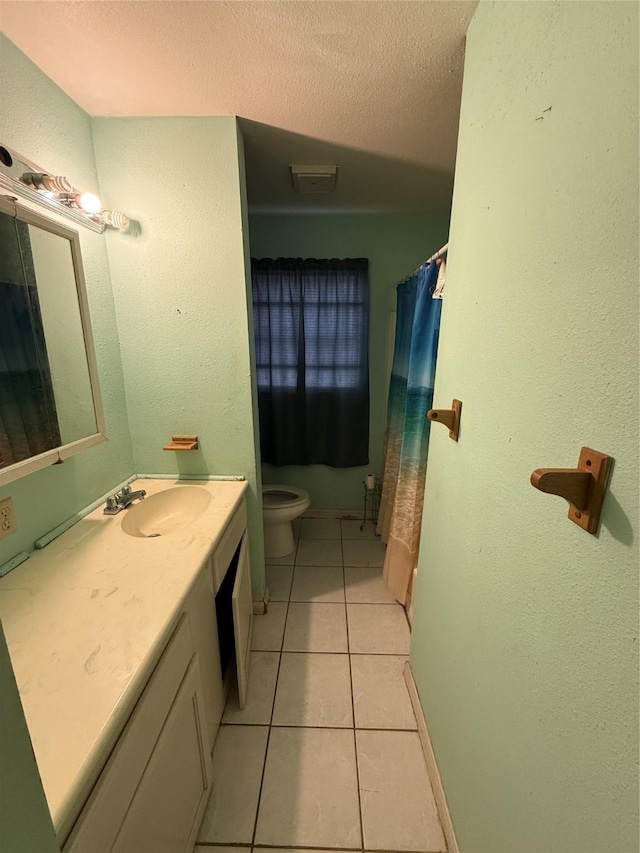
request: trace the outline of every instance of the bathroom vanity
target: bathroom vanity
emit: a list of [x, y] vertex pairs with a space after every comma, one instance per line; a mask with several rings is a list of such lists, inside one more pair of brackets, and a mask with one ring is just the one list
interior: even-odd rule
[[0, 581], [0, 613], [37, 762], [62, 853], [183, 853], [192, 849], [211, 788], [211, 755], [225, 699], [216, 613], [216, 594], [227, 586], [233, 639], [241, 703], [246, 686], [253, 614], [243, 481], [211, 481], [185, 482], [145, 479], [131, 485], [148, 493], [146, 499], [112, 517], [97, 509]]

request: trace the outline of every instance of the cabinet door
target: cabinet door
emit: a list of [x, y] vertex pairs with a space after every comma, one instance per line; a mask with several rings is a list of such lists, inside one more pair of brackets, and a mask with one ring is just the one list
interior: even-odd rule
[[192, 847], [210, 791], [211, 763], [202, 730], [203, 699], [197, 654], [190, 665], [116, 839], [111, 853], [184, 853]]
[[189, 616], [184, 614], [160, 659], [90, 796], [64, 848], [64, 853], [110, 853], [116, 838], [153, 755], [190, 666], [194, 661]]
[[245, 532], [240, 551], [236, 576], [232, 598], [238, 690], [240, 708], [244, 707], [246, 701], [253, 620], [253, 606], [249, 559], [248, 536]]

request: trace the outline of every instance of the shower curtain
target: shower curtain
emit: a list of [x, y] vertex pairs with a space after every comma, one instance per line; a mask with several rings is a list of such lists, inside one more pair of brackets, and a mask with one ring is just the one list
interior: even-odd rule
[[387, 546], [383, 573], [391, 594], [404, 605], [418, 557], [430, 423], [425, 414], [432, 406], [436, 360], [442, 301], [431, 297], [438, 278], [438, 265], [432, 261], [397, 287], [397, 310], [396, 333], [385, 437], [383, 480], [378, 530]]

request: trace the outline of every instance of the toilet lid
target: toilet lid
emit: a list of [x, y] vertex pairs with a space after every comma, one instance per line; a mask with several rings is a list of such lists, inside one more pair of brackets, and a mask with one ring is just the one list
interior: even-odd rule
[[277, 488], [279, 489], [268, 490], [263, 492], [263, 506], [272, 507], [282, 506], [301, 499], [301, 496], [295, 492]]

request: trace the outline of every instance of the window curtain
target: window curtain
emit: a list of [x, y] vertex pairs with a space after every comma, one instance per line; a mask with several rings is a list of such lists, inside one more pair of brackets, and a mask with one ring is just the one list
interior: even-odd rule
[[0, 467], [10, 465], [59, 446], [61, 441], [35, 277], [28, 226], [5, 214], [0, 214]]
[[397, 287], [397, 312], [396, 333], [385, 437], [384, 467], [378, 531], [387, 545], [383, 573], [390, 591], [399, 602], [405, 603], [418, 557], [424, 493], [430, 423], [425, 414], [432, 405], [442, 301], [431, 297], [438, 278], [438, 264], [433, 262]]
[[251, 259], [256, 359], [262, 461], [281, 466], [323, 464], [335, 467], [359, 466], [368, 464], [369, 426], [369, 380], [368, 371], [369, 291], [367, 259]]

